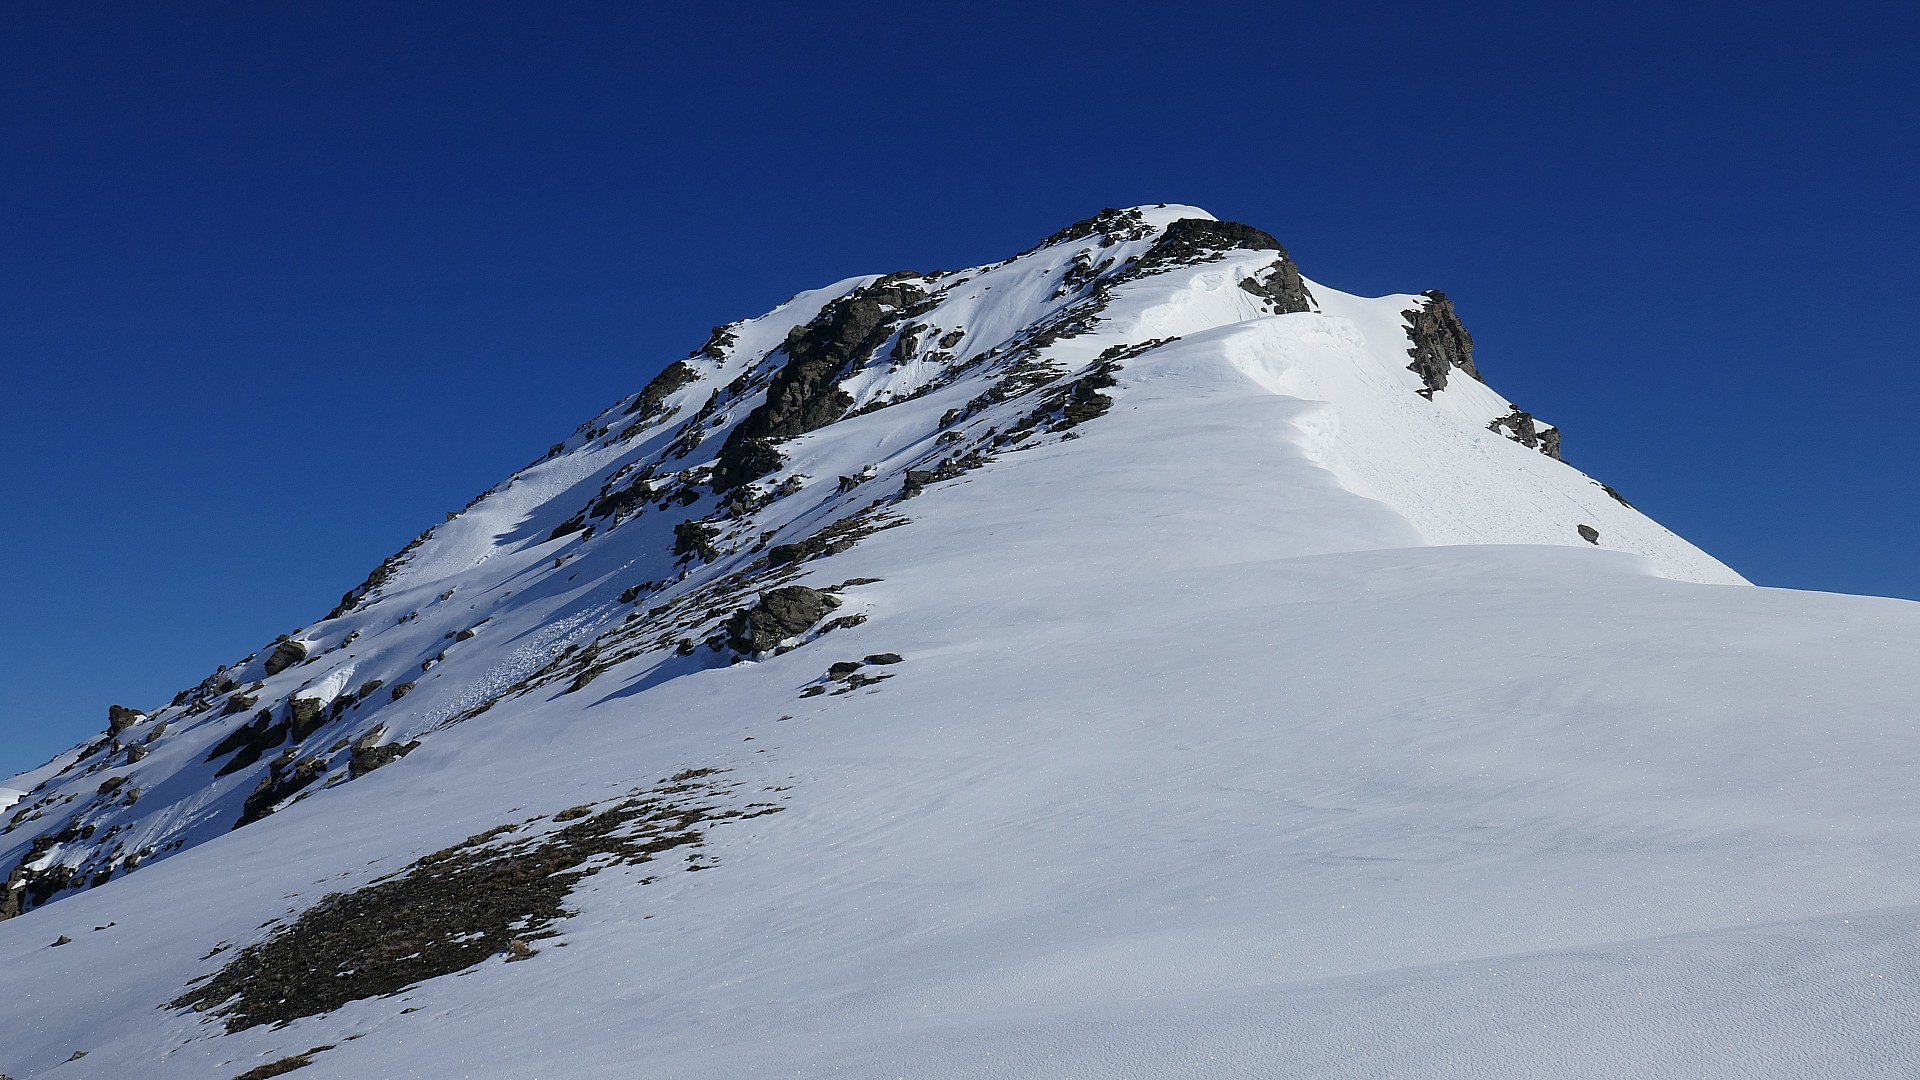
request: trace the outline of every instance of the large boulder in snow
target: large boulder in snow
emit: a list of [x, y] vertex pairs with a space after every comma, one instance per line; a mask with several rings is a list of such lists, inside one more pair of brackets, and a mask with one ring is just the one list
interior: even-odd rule
[[145, 714], [138, 710], [116, 705], [109, 705], [108, 717], [109, 722], [107, 731], [108, 735], [117, 735], [145, 718]]
[[306, 659], [309, 651], [304, 643], [290, 639], [279, 642], [265, 663], [265, 674], [270, 677]]
[[840, 604], [839, 599], [827, 593], [803, 586], [786, 586], [762, 593], [754, 606], [737, 612], [728, 624], [729, 644], [738, 652], [749, 655], [770, 651], [783, 641], [807, 630]]

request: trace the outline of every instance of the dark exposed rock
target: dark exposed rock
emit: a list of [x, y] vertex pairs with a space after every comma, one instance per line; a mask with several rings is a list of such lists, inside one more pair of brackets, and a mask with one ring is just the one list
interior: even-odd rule
[[776, 567], [837, 554], [851, 548], [862, 538], [874, 532], [904, 524], [901, 519], [879, 520], [869, 513], [861, 512], [824, 527], [811, 536], [796, 542], [772, 546], [767, 550], [768, 565]]
[[1492, 420], [1488, 425], [1490, 431], [1501, 433], [1521, 444], [1558, 460], [1560, 443], [1558, 429], [1550, 427], [1540, 431], [1533, 416], [1515, 407], [1509, 415]]
[[109, 721], [107, 731], [108, 735], [117, 735], [144, 719], [146, 714], [134, 709], [116, 705], [109, 705], [108, 716]]
[[420, 739], [409, 742], [389, 742], [385, 744], [375, 744], [382, 732], [375, 730], [353, 742], [353, 754], [348, 760], [348, 776], [356, 780], [377, 769], [391, 765], [420, 746]]
[[[626, 411], [627, 415], [639, 414], [641, 421], [649, 419], [660, 410], [665, 399], [698, 379], [698, 372], [685, 361], [677, 361], [665, 368], [647, 384]], [[723, 330], [716, 328], [715, 334], [716, 340]]]
[[1047, 247], [1100, 235], [1104, 247], [1118, 240], [1140, 239], [1152, 231], [1138, 210], [1128, 209], [1105, 208], [1092, 217], [1075, 222], [1049, 235], [1015, 257], [1019, 258]]
[[737, 611], [727, 625], [728, 644], [741, 654], [750, 655], [771, 651], [783, 641], [804, 632], [841, 603], [838, 598], [816, 589], [796, 585], [778, 588], [761, 593], [758, 602], [750, 608]]
[[1451, 300], [1441, 291], [1427, 291], [1422, 306], [1402, 312], [1407, 321], [1406, 333], [1413, 346], [1407, 352], [1413, 359], [1407, 368], [1420, 375], [1425, 386], [1425, 397], [1445, 388], [1449, 369], [1458, 368], [1474, 379], [1483, 381], [1473, 361], [1471, 336], [1458, 318]]
[[1241, 280], [1238, 284], [1241, 289], [1268, 301], [1274, 314], [1301, 313], [1315, 310], [1316, 304], [1295, 264], [1283, 248], [1279, 257], [1265, 272]]
[[326, 722], [326, 704], [317, 698], [305, 697], [294, 697], [289, 702], [289, 712], [288, 719], [292, 739], [296, 742], [302, 741]]
[[266, 660], [264, 668], [266, 675], [270, 677], [306, 659], [308, 655], [307, 646], [301, 642], [289, 639], [280, 642]]
[[235, 755], [216, 772], [216, 777], [225, 776], [252, 765], [267, 751], [285, 742], [290, 732], [290, 725], [286, 723], [274, 724], [270, 710], [262, 710], [253, 720], [232, 732], [213, 747], [205, 759], [210, 762], [228, 753]]
[[942, 459], [932, 469], [908, 469], [905, 473], [900, 499], [914, 498], [929, 485], [958, 477], [989, 462], [991, 458], [979, 451], [971, 451], [965, 454], [950, 456]]
[[1606, 494], [1624, 506], [1633, 509], [1633, 505], [1627, 499], [1611, 486], [1601, 483], [1600, 486]]
[[271, 765], [267, 776], [262, 779], [244, 801], [241, 815], [231, 828], [238, 829], [274, 813], [274, 807], [308, 787], [324, 773], [325, 763], [322, 758], [312, 757], [295, 762], [284, 757]]
[[394, 686], [390, 693], [390, 700], [396, 701], [406, 696], [418, 683], [409, 681], [400, 683]]
[[221, 716], [240, 713], [252, 708], [257, 704], [258, 698], [236, 693], [229, 698], [222, 710]]
[[718, 526], [702, 521], [683, 521], [674, 525], [674, 540], [671, 552], [681, 559], [697, 558], [704, 562], [710, 562], [723, 554], [711, 543], [720, 533]]
[[845, 678], [844, 684], [840, 689], [832, 691], [833, 696], [840, 696], [883, 681], [893, 678], [893, 674], [885, 674], [872, 676], [857, 672]]
[[1280, 250], [1285, 255], [1284, 250], [1275, 238], [1261, 230], [1240, 223], [1202, 219], [1179, 219], [1169, 224], [1145, 254], [1112, 280], [1117, 282], [1135, 279], [1176, 267], [1216, 260], [1233, 250]]
[[783, 347], [788, 359], [769, 381], [765, 401], [747, 414], [729, 433], [718, 454], [711, 481], [714, 491], [724, 491], [777, 469], [781, 461], [772, 444], [822, 427], [844, 416], [854, 399], [838, 387], [838, 379], [854, 362], [870, 356], [891, 334], [894, 326], [926, 296], [923, 289], [907, 280], [919, 275], [902, 271], [830, 303], [814, 320], [789, 332]]
[[327, 614], [326, 619], [334, 619], [361, 606], [363, 601], [388, 581], [408, 559], [432, 534], [433, 529], [428, 529], [417, 536], [398, 552], [390, 556], [374, 569], [362, 583], [343, 595], [338, 605]]
[[830, 665], [827, 675], [829, 679], [840, 679], [858, 670], [864, 665], [862, 661], [840, 661]]
[[1061, 407], [1062, 421], [1055, 429], [1066, 429], [1103, 415], [1112, 407], [1112, 397], [1098, 392], [1118, 385], [1113, 373], [1117, 370], [1117, 363], [1110, 359], [1104, 359], [1097, 363], [1084, 375], [1069, 385]]
[[1598, 545], [1600, 532], [1592, 526], [1585, 524], [1578, 524], [1576, 530], [1581, 538], [1592, 544]]
[[1509, 415], [1495, 419], [1488, 424], [1488, 430], [1499, 433], [1504, 429], [1508, 437], [1530, 448], [1538, 448], [1539, 440], [1533, 417], [1516, 407]]
[[870, 654], [864, 658], [866, 663], [874, 665], [888, 665], [902, 663], [904, 658], [898, 653], [890, 653]]

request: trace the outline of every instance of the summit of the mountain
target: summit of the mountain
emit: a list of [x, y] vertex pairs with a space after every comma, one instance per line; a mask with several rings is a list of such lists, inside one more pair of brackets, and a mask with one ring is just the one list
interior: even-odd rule
[[[143, 709], [114, 706], [100, 737], [1, 787], [0, 928], [0, 989], [32, 998], [38, 1031], [0, 1047], [9, 1074], [227, 1076], [324, 1044], [307, 1067], [400, 1076], [408, 1045], [435, 1048], [409, 1075], [632, 1075], [621, 1010], [644, 1012], [656, 1039], [644, 1075], [767, 1075], [804, 1055], [817, 1068], [975, 1076], [987, 1048], [1038, 1030], [1010, 1068], [1031, 1076], [1142, 1001], [1173, 1051], [1117, 1037], [1104, 1061], [1153, 1060], [1225, 1037], [1245, 1069], [1269, 1060], [1234, 1025], [1277, 1001], [1326, 1018], [1349, 996], [1384, 1003], [1399, 972], [1442, 986], [1449, 962], [1568, 949], [1902, 903], [1909, 857], [1873, 847], [1908, 830], [1889, 778], [1903, 760], [1850, 720], [1808, 729], [1813, 686], [1853, 686], [1853, 708], [1895, 708], [1900, 641], [1920, 641], [1920, 620], [1899, 604], [1742, 588], [1741, 578], [1561, 459], [1561, 433], [1493, 390], [1455, 303], [1439, 291], [1362, 298], [1306, 278], [1274, 235], [1183, 205], [1106, 209], [990, 266], [848, 278], [727, 326], [377, 567], [329, 613]], [[1811, 820], [1845, 814], [1854, 841], [1803, 846]], [[1290, 1036], [1324, 1075], [1346, 1075], [1304, 1027]], [[1780, 764], [1817, 746], [1830, 764], [1782, 777]], [[1805, 821], [1755, 794], [1765, 783], [1799, 802]], [[100, 1000], [57, 988], [83, 967]], [[1686, 964], [1732, 962], [1702, 943]]]

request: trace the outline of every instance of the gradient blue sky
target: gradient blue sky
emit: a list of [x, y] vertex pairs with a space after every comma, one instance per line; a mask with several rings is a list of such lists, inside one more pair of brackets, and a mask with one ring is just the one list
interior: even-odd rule
[[1920, 394], [1915, 355], [1916, 14], [1897, 4], [708, 4], [676, 10], [633, 3], [117, 3], [77, 0], [0, 15], [0, 447], [5, 456], [0, 605], [0, 778], [102, 728], [109, 702], [151, 707], [278, 634], [312, 622], [383, 557], [728, 322], [845, 275], [989, 262], [1105, 205], [1184, 201], [1276, 233], [1310, 276], [1351, 292], [1446, 290], [1456, 298], [1493, 385], [1566, 431], [1567, 458], [1761, 584], [1920, 597], [1910, 433]]

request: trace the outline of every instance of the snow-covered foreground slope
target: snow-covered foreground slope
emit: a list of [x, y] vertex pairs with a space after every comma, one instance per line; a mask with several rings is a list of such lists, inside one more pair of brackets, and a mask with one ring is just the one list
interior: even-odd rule
[[[229, 1077], [315, 1049], [302, 1077], [1187, 1076], [1912, 1076], [1920, 1067], [1912, 687], [1920, 605], [1754, 588], [1559, 461], [1487, 427], [1513, 410], [1457, 363], [1443, 387], [1408, 367], [1410, 295], [1365, 301], [1312, 284], [1281, 288], [1270, 237], [1166, 253], [1190, 207], [1111, 217], [1006, 264], [931, 278], [856, 279], [718, 333], [684, 383], [625, 402], [428, 536], [325, 620], [196, 688], [26, 780], [2, 849], [24, 914], [0, 924], [0, 1073], [28, 1077]], [[325, 992], [466, 943], [476, 954], [375, 995]], [[590, 848], [591, 825], [640, 830], [608, 808], [646, 806], [663, 824], [621, 850]], [[556, 872], [584, 866], [561, 915], [527, 898]], [[788, 634], [760, 593], [789, 587], [813, 619]], [[507, 929], [484, 929], [472, 908], [503, 896], [521, 904]], [[475, 860], [562, 841], [516, 863], [510, 888]], [[324, 969], [287, 979], [288, 949]]]

